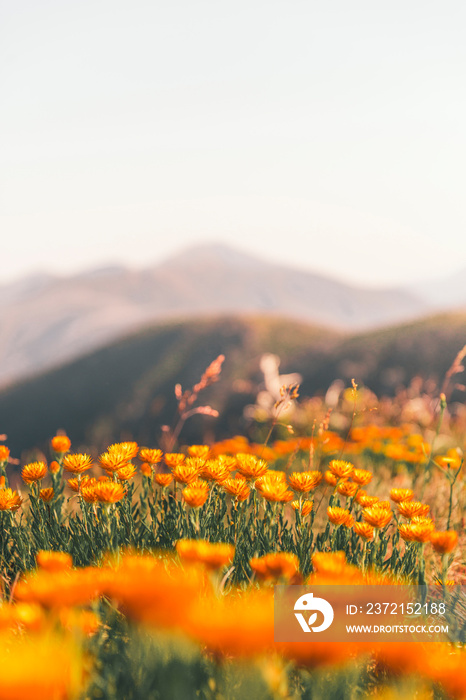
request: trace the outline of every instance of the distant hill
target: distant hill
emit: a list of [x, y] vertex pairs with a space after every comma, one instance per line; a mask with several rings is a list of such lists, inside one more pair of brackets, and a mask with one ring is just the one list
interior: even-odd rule
[[339, 379], [349, 382], [353, 377], [379, 394], [392, 394], [400, 384], [407, 384], [415, 376], [430, 377], [439, 384], [458, 352], [466, 342], [466, 314], [445, 314], [414, 323], [351, 336], [294, 321], [258, 316], [222, 317], [164, 324], [132, 335], [54, 370], [0, 392], [0, 432], [6, 432], [13, 456], [34, 446], [45, 448], [48, 440], [59, 427], [66, 430], [76, 450], [83, 445], [103, 446], [113, 441], [133, 438], [144, 444], [157, 445], [161, 424], [173, 424], [176, 408], [174, 385], [179, 382], [186, 388], [198, 380], [206, 366], [221, 352], [226, 356], [220, 381], [209, 389], [203, 398], [221, 413], [218, 419], [195, 417], [188, 422], [182, 436], [184, 440], [196, 442], [202, 439], [203, 431], [208, 430], [218, 438], [230, 436], [244, 429], [243, 408], [254, 400], [263, 379], [259, 366], [261, 354], [272, 351], [281, 357], [281, 373], [300, 372], [303, 378], [301, 396], [325, 392], [334, 380]]
[[204, 245], [184, 252], [155, 267], [137, 271], [114, 267], [64, 278], [47, 275], [36, 275], [0, 288], [0, 387], [74, 358], [154, 323], [174, 319], [187, 319], [204, 315], [254, 313], [275, 315], [352, 331], [384, 326], [425, 315], [430, 306], [413, 292], [399, 289], [365, 289], [352, 286], [315, 274], [269, 263], [221, 245]]

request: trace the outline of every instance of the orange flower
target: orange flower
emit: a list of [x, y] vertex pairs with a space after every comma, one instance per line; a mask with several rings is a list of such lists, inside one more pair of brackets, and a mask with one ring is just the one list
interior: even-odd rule
[[346, 554], [342, 551], [338, 551], [336, 552], [317, 552], [312, 555], [312, 562], [314, 571], [320, 574], [339, 574], [344, 571], [346, 564]]
[[2, 488], [0, 491], [0, 510], [5, 510], [16, 511], [21, 505], [23, 501], [16, 491], [14, 491], [10, 488]]
[[372, 479], [372, 474], [370, 471], [362, 469], [354, 469], [351, 477], [354, 482], [360, 485], [367, 485]]
[[50, 463], [49, 468], [50, 472], [53, 474], [55, 474], [59, 472], [61, 468], [59, 463], [56, 461], [54, 460]]
[[429, 518], [423, 518], [415, 522], [411, 522], [407, 524], [403, 524], [398, 527], [399, 533], [402, 538], [408, 541], [414, 541], [422, 543], [429, 541], [435, 528], [434, 524]]
[[115, 454], [124, 455], [128, 462], [135, 458], [138, 454], [139, 448], [136, 442], [126, 442], [116, 443], [111, 445], [107, 448], [107, 452], [111, 454]]
[[182, 560], [194, 563], [201, 563], [211, 570], [219, 569], [229, 564], [233, 561], [235, 550], [233, 545], [221, 543], [211, 543], [201, 540], [179, 540], [176, 545], [176, 549], [179, 556]]
[[274, 502], [288, 502], [293, 499], [293, 493], [289, 491], [285, 480], [279, 476], [276, 477], [269, 476], [263, 477], [256, 482], [256, 486], [258, 491], [266, 500]]
[[84, 501], [88, 503], [93, 503], [97, 502], [97, 496], [94, 488], [97, 482], [96, 480], [90, 480], [81, 485], [80, 494]]
[[182, 492], [183, 497], [186, 503], [190, 506], [194, 508], [198, 508], [202, 506], [207, 499], [208, 493], [205, 488], [192, 486], [187, 486]]
[[258, 458], [253, 455], [241, 453], [236, 454], [237, 464], [237, 469], [248, 480], [256, 479], [265, 474], [268, 470], [268, 464], [263, 460]]
[[236, 497], [238, 501], [243, 501], [247, 499], [250, 493], [250, 489], [246, 481], [243, 477], [238, 477], [236, 478], [230, 478], [222, 482], [222, 486], [227, 493]]
[[394, 502], [399, 503], [406, 501], [411, 501], [414, 496], [414, 492], [410, 489], [398, 489], [394, 488], [396, 489], [391, 489], [390, 493], [390, 497]]
[[173, 480], [173, 476], [170, 474], [160, 473], [155, 475], [155, 480], [158, 485], [163, 487], [167, 487]]
[[399, 513], [405, 517], [410, 519], [416, 516], [425, 516], [430, 510], [429, 506], [420, 502], [412, 501], [408, 501], [406, 500], [399, 503], [398, 508]]
[[274, 611], [273, 590], [254, 590], [238, 596], [202, 597], [190, 605], [186, 618], [186, 630], [193, 637], [204, 647], [217, 656], [222, 655], [229, 657], [242, 657], [249, 660], [257, 655], [263, 655], [274, 648], [274, 632], [273, 623]]
[[392, 511], [379, 503], [363, 510], [362, 514], [365, 521], [374, 528], [381, 529], [387, 526], [392, 519], [393, 515]]
[[86, 454], [69, 454], [64, 457], [63, 463], [65, 470], [66, 470], [72, 473], [79, 474], [84, 472], [92, 467], [92, 460], [90, 456]]
[[230, 471], [229, 465], [217, 459], [207, 461], [201, 471], [201, 476], [205, 479], [211, 481], [215, 481], [219, 483], [224, 481], [230, 477]]
[[140, 448], [139, 453], [139, 458], [142, 462], [146, 462], [150, 464], [150, 465], [159, 463], [163, 457], [163, 453], [161, 449]]
[[126, 491], [123, 485], [119, 483], [108, 481], [98, 481], [93, 487], [94, 494], [99, 502], [109, 504], [115, 503], [121, 500], [126, 495]]
[[65, 453], [70, 449], [71, 443], [70, 439], [65, 435], [56, 435], [51, 441], [52, 448], [56, 453], [61, 454]]
[[173, 477], [177, 483], [189, 484], [197, 479], [199, 475], [200, 468], [186, 464], [180, 464], [173, 467], [172, 470]]
[[289, 580], [299, 571], [299, 560], [296, 555], [286, 552], [279, 552], [281, 553], [270, 554], [257, 558], [252, 558], [249, 563], [252, 569], [260, 579], [264, 580], [271, 579], [278, 579], [283, 578]]
[[353, 526], [353, 531], [359, 536], [366, 540], [372, 540], [374, 536], [374, 530], [372, 526], [367, 523], [359, 522], [355, 522]]
[[312, 512], [314, 502], [307, 500], [303, 501], [301, 505], [299, 500], [296, 500], [291, 503], [291, 505], [294, 509], [298, 511], [301, 509], [301, 513], [300, 513], [302, 517], [306, 517], [308, 515]]
[[72, 557], [70, 554], [63, 552], [40, 550], [36, 556], [36, 561], [39, 568], [51, 572], [70, 570], [73, 562]]
[[59, 614], [60, 623], [63, 628], [72, 632], [77, 631], [87, 636], [91, 636], [97, 632], [101, 624], [100, 620], [96, 614], [89, 610], [70, 608], [63, 608]]
[[132, 464], [128, 464], [123, 467], [116, 472], [117, 478], [121, 481], [126, 481], [134, 477], [137, 471], [135, 466]]
[[121, 469], [127, 466], [130, 460], [128, 458], [126, 450], [119, 450], [115, 448], [111, 452], [107, 451], [107, 452], [100, 455], [98, 459], [101, 466], [106, 471], [111, 473], [116, 472]]
[[192, 445], [188, 447], [188, 452], [191, 457], [199, 458], [205, 460], [209, 454], [210, 448], [206, 445]]
[[330, 521], [334, 524], [338, 526], [343, 525], [350, 528], [354, 521], [353, 517], [349, 511], [340, 507], [330, 507], [330, 505], [327, 509], [327, 514]]
[[433, 531], [430, 537], [430, 540], [434, 548], [438, 553], [443, 554], [449, 553], [455, 549], [457, 545], [458, 541], [458, 533], [455, 531], [449, 530], [447, 531]]
[[34, 462], [29, 464], [24, 467], [21, 473], [22, 478], [26, 483], [31, 484], [42, 479], [46, 476], [47, 472], [47, 465], [43, 462]]
[[144, 461], [141, 465], [140, 469], [142, 474], [147, 477], [152, 477], [153, 472], [150, 464]]
[[348, 477], [340, 478], [340, 479], [331, 472], [331, 471], [327, 470], [324, 474], [324, 479], [327, 484], [334, 486], [336, 486], [339, 481], [346, 481]]
[[354, 465], [352, 463], [341, 460], [332, 460], [329, 465], [329, 469], [333, 475], [337, 477], [338, 479], [343, 478], [349, 478], [352, 474], [354, 469]]
[[182, 464], [185, 459], [185, 455], [180, 453], [167, 453], [164, 457], [165, 464], [169, 467], [176, 467]]
[[292, 489], [297, 492], [302, 493], [308, 492], [315, 488], [319, 484], [322, 479], [322, 474], [318, 471], [306, 471], [302, 472], [294, 472], [287, 478]]
[[0, 445], [0, 464], [7, 461], [9, 457], [10, 453], [10, 451], [8, 447], [4, 445]]
[[54, 489], [52, 488], [43, 488], [45, 489], [41, 489], [39, 494], [41, 499], [45, 502], [49, 502], [53, 500], [54, 496]]
[[337, 488], [337, 492], [342, 495], [348, 497], [354, 497], [359, 487], [357, 483], [347, 482], [349, 481], [345, 481], [338, 484]]
[[364, 508], [369, 507], [379, 502], [379, 498], [375, 496], [369, 496], [365, 491], [361, 490], [356, 494], [355, 501]]

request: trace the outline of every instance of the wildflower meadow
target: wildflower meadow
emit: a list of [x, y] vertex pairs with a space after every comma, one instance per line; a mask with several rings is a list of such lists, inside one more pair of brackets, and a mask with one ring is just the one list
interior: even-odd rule
[[178, 405], [177, 421], [149, 446], [127, 441], [112, 444], [102, 453], [76, 448], [64, 432], [51, 437], [49, 452], [21, 465], [9, 452], [7, 438], [0, 446], [0, 493], [2, 602], [0, 608], [1, 661], [0, 700], [157, 699], [351, 700], [356, 698], [421, 699], [466, 698], [466, 614], [461, 604], [449, 621], [449, 632], [442, 641], [426, 643], [318, 642], [278, 642], [274, 640], [274, 588], [275, 584], [427, 585], [435, 587], [441, 602], [465, 582], [465, 476], [463, 458], [466, 436], [466, 413], [459, 403], [453, 411], [449, 399], [454, 370], [435, 397], [393, 399], [379, 398], [354, 382], [334, 397], [301, 398], [298, 385], [282, 386], [280, 398], [268, 414], [256, 410], [254, 440], [242, 434], [207, 444], [183, 444], [183, 425], [195, 413], [215, 420], [216, 410], [201, 403], [203, 389], [220, 379], [223, 356], [218, 357], [192, 389], [175, 388]]

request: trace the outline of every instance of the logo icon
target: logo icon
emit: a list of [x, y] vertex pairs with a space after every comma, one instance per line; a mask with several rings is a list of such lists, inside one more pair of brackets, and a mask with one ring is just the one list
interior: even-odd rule
[[[299, 598], [294, 605], [295, 615], [301, 627], [304, 632], [321, 632], [329, 628], [333, 621], [334, 617], [334, 610], [329, 602], [322, 598], [315, 598], [313, 593], [306, 593]], [[324, 617], [323, 623], [318, 626], [313, 626], [317, 619], [317, 612], [321, 612]], [[311, 613], [307, 622], [302, 612]]]

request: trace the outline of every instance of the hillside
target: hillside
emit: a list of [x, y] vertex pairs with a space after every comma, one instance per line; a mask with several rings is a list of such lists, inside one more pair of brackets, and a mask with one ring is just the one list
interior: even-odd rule
[[[207, 365], [221, 353], [226, 356], [220, 381], [204, 393], [206, 398], [222, 415], [215, 423], [217, 434], [231, 434], [238, 430], [243, 407], [253, 401], [262, 378], [258, 363], [263, 352], [275, 352], [283, 359], [280, 371], [294, 371], [299, 356], [308, 358], [316, 366], [323, 363], [326, 354], [339, 337], [334, 332], [296, 322], [265, 318], [220, 318], [168, 324], [152, 328], [128, 337], [73, 362], [7, 389], [0, 393], [0, 432], [6, 432], [12, 453], [18, 455], [19, 450], [36, 446], [44, 447], [57, 428], [65, 429], [76, 447], [82, 443], [100, 445], [133, 436], [142, 443], [154, 444], [160, 436], [160, 426], [166, 423], [173, 424], [176, 408], [174, 385], [179, 382], [186, 388], [197, 382]], [[201, 424], [214, 427], [213, 419], [196, 417], [189, 421], [185, 435], [198, 441]]]
[[224, 246], [206, 245], [191, 249], [156, 266], [141, 271], [114, 267], [62, 278], [45, 275], [37, 275], [12, 284], [0, 286], [0, 387], [77, 357], [150, 325], [174, 319], [185, 320], [193, 317], [210, 315], [252, 313], [283, 317], [354, 331], [381, 326], [421, 316], [428, 312], [429, 306], [412, 292], [398, 289], [362, 289], [313, 273], [272, 264]]
[[76, 449], [81, 445], [104, 445], [116, 440], [134, 438], [144, 444], [156, 444], [159, 437], [161, 424], [173, 424], [176, 409], [174, 387], [179, 381], [186, 389], [198, 380], [206, 366], [221, 352], [226, 358], [220, 379], [204, 396], [221, 413], [218, 419], [196, 417], [187, 422], [183, 438], [195, 442], [201, 439], [205, 429], [213, 431], [217, 439], [244, 430], [242, 415], [244, 407], [253, 401], [263, 380], [259, 365], [261, 353], [272, 352], [281, 356], [281, 373], [298, 372], [303, 376], [301, 396], [324, 392], [335, 379], [350, 381], [353, 377], [379, 394], [393, 394], [399, 384], [407, 384], [416, 375], [431, 378], [439, 384], [458, 352], [466, 342], [466, 314], [444, 314], [414, 323], [350, 337], [318, 327], [287, 320], [267, 317], [227, 317], [168, 323], [140, 332], [54, 370], [0, 392], [0, 432], [5, 432], [14, 457], [22, 449], [45, 445], [58, 428], [66, 429]]

